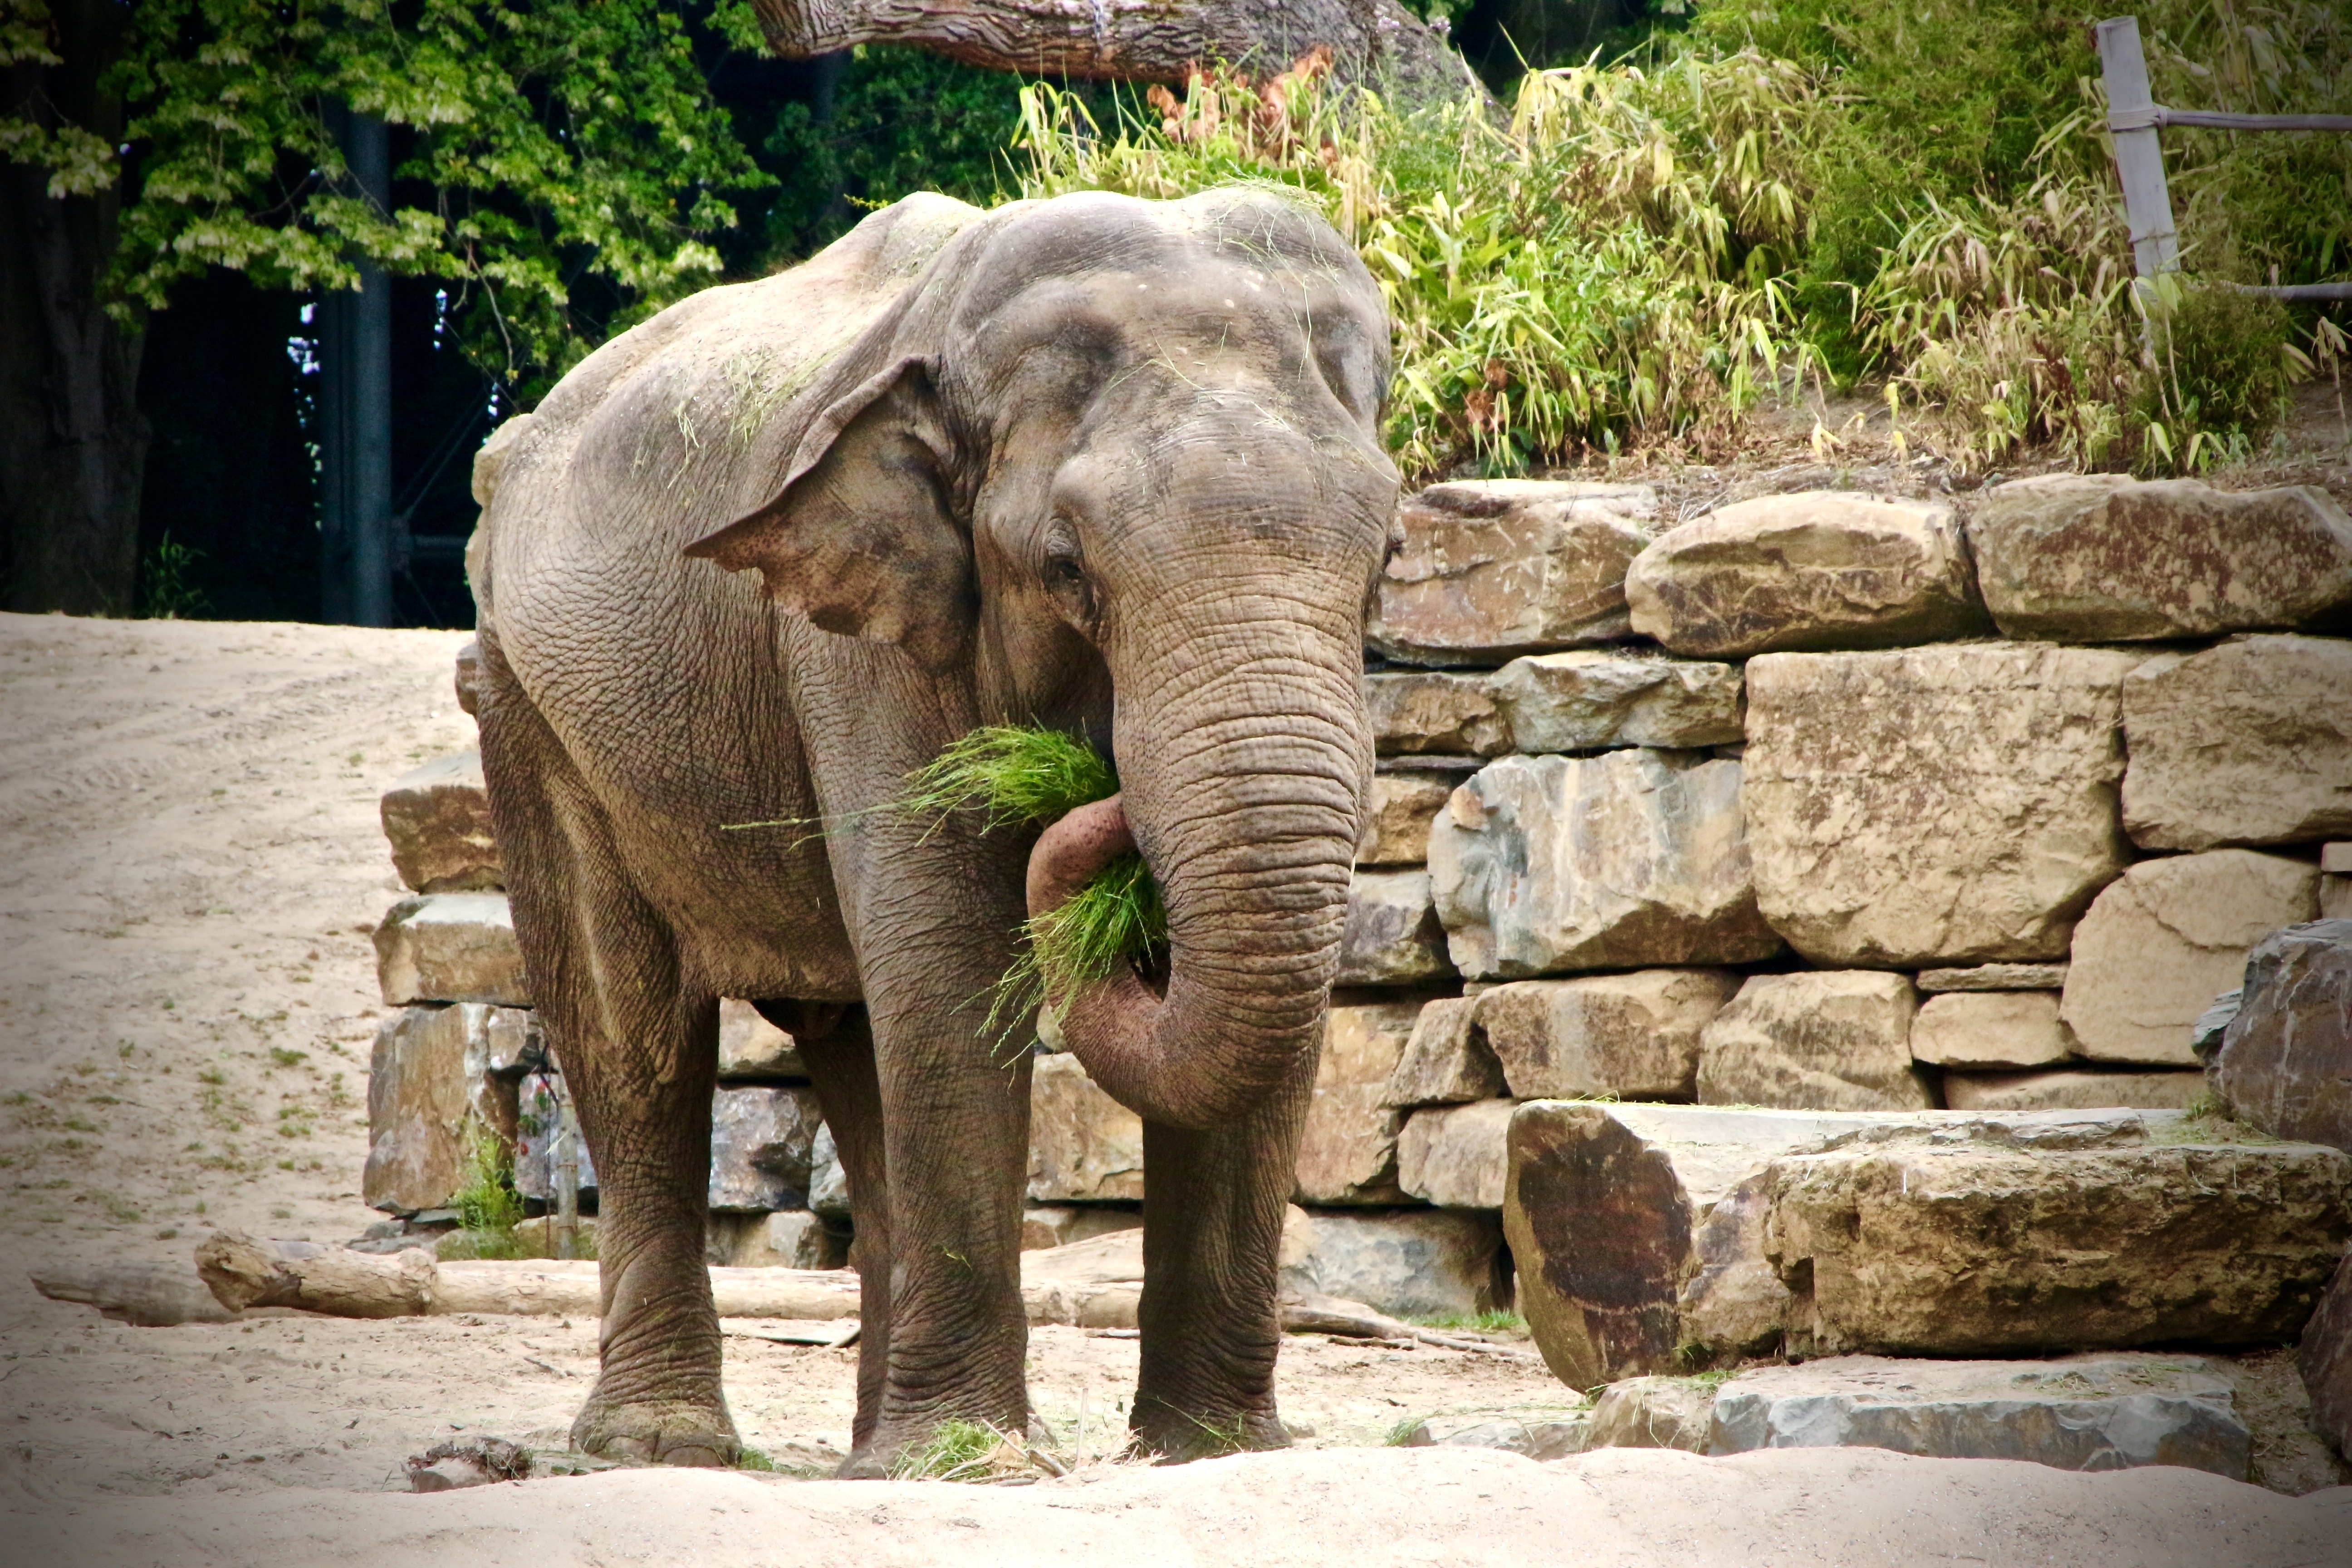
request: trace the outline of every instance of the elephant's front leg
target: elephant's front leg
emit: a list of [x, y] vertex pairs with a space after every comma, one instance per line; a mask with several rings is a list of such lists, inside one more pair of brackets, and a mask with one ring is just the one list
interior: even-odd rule
[[1311, 1052], [1279, 1087], [1236, 1124], [1209, 1132], [1146, 1122], [1145, 1284], [1140, 1303], [1141, 1365], [1129, 1426], [1139, 1448], [1171, 1459], [1186, 1459], [1237, 1450], [1286, 1447], [1290, 1440], [1276, 1414], [1274, 1380], [1280, 1330], [1276, 1296], [1280, 1237], [1317, 1064]]

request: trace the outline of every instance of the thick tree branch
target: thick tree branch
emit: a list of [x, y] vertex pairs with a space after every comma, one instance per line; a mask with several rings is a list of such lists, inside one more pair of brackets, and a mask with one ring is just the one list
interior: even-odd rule
[[770, 47], [783, 58], [808, 58], [869, 43], [910, 44], [972, 65], [1048, 76], [1181, 83], [1195, 67], [1225, 63], [1255, 76], [1273, 76], [1319, 45], [1331, 49], [1339, 79], [1371, 89], [1404, 105], [1484, 92], [1444, 33], [1423, 23], [1394, 0], [754, 0]]

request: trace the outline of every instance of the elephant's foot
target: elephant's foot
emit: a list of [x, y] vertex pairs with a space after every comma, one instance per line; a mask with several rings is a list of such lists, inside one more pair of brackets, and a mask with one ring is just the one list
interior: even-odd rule
[[571, 1441], [575, 1451], [631, 1463], [706, 1468], [731, 1468], [739, 1459], [741, 1445], [724, 1407], [685, 1401], [606, 1401], [593, 1395], [572, 1427]]
[[1241, 1452], [1286, 1449], [1292, 1439], [1273, 1410], [1247, 1410], [1206, 1414], [1185, 1413], [1161, 1402], [1139, 1400], [1130, 1422], [1130, 1442], [1135, 1452], [1160, 1463], [1178, 1463]]

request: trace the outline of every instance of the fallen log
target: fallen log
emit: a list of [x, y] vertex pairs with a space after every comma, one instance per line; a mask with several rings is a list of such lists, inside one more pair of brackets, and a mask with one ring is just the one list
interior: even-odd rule
[[1320, 1295], [1285, 1297], [1280, 1304], [1281, 1325], [1285, 1332], [1331, 1334], [1349, 1338], [1413, 1342], [1457, 1351], [1521, 1360], [1536, 1359], [1531, 1352], [1481, 1339], [1444, 1332], [1391, 1318], [1362, 1303]]
[[61, 1264], [34, 1271], [30, 1277], [37, 1291], [49, 1299], [92, 1306], [108, 1318], [143, 1327], [168, 1327], [189, 1323], [218, 1323], [236, 1321], [240, 1312], [221, 1303], [199, 1276], [184, 1265], [140, 1262], [112, 1262], [94, 1265]]
[[196, 1270], [221, 1305], [236, 1312], [250, 1307], [287, 1307], [341, 1317], [377, 1319], [418, 1315], [427, 1311], [434, 1294], [436, 1265], [430, 1255], [417, 1248], [381, 1256], [304, 1242], [262, 1241], [234, 1232], [220, 1232], [205, 1239], [195, 1250]]

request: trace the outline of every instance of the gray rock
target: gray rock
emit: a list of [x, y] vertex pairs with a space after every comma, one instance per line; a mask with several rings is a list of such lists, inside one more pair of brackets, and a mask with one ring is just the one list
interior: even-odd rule
[[1503, 1204], [1507, 1171], [1507, 1132], [1515, 1102], [1505, 1099], [1413, 1112], [1407, 1121], [1398, 1142], [1400, 1184], [1409, 1194], [1439, 1207], [1498, 1210]]
[[1918, 1000], [1906, 976], [1874, 971], [1804, 971], [1748, 977], [1734, 998], [1704, 1026], [1696, 1076], [1697, 1099], [1706, 1104], [1866, 1111], [1916, 1110], [1934, 1107], [1933, 1092], [1914, 1064], [1910, 1037]]
[[1360, 1301], [1387, 1314], [1420, 1317], [1467, 1315], [1494, 1310], [1509, 1298], [1498, 1286], [1497, 1260], [1501, 1244], [1500, 1222], [1494, 1214], [1423, 1209], [1311, 1211], [1293, 1208], [1283, 1233], [1280, 1281], [1285, 1291]]
[[1612, 1447], [1678, 1449], [1695, 1453], [1706, 1452], [1714, 1394], [1708, 1383], [1698, 1379], [1661, 1375], [1643, 1375], [1612, 1383], [1597, 1398], [1586, 1437], [1586, 1450]]
[[718, 1075], [721, 1082], [739, 1083], [806, 1081], [807, 1072], [792, 1036], [765, 1019], [749, 1001], [728, 999], [720, 1002]]
[[1351, 879], [1336, 984], [1343, 986], [1380, 986], [1420, 984], [1453, 973], [1446, 940], [1433, 900], [1429, 872], [1417, 868], [1387, 871], [1358, 870]]
[[2316, 911], [2316, 869], [2302, 860], [2232, 848], [2139, 862], [2099, 893], [2073, 935], [2073, 961], [2063, 994], [2062, 1017], [2075, 1037], [2081, 1056], [2095, 1061], [2181, 1067], [2199, 1065], [2191, 1045], [2194, 1025], [2217, 994], [2242, 978], [2250, 951], [2268, 932], [2311, 919]]
[[1994, 963], [1958, 968], [1935, 968], [1919, 972], [1914, 982], [1922, 994], [2024, 991], [2055, 991], [2063, 987], [2068, 965], [2062, 963]]
[[1418, 672], [1368, 674], [1364, 679], [1364, 691], [1378, 754], [1384, 756], [1423, 754], [1492, 756], [1509, 750], [1509, 729], [1485, 675]]
[[1660, 534], [1629, 567], [1626, 588], [1633, 629], [1681, 655], [1745, 656], [1770, 650], [1886, 647], [1982, 633], [1990, 626], [1973, 593], [1958, 526], [1949, 505], [1833, 491], [1764, 496], [1725, 507]]
[[[553, 1075], [535, 1073], [522, 1079], [519, 1098], [519, 1125], [520, 1131], [513, 1171], [516, 1188], [520, 1195], [545, 1203], [553, 1203], [552, 1154], [560, 1121], [559, 1085]], [[589, 1149], [583, 1139], [576, 1146], [578, 1192], [595, 1194], [600, 1185]]]
[[1593, 1418], [1590, 1411], [1565, 1414], [1557, 1417], [1507, 1416], [1495, 1419], [1473, 1419], [1469, 1425], [1443, 1424], [1448, 1428], [1440, 1433], [1440, 1422], [1424, 1422], [1419, 1434], [1425, 1443], [1406, 1442], [1403, 1446], [1438, 1446], [1482, 1448], [1516, 1453], [1542, 1463], [1570, 1457], [1587, 1450]]
[[2246, 1480], [2252, 1456], [2252, 1434], [2234, 1410], [2230, 1385], [2199, 1357], [2108, 1353], [2044, 1361], [1954, 1362], [1842, 1357], [1748, 1371], [1720, 1386], [1704, 1452], [1718, 1457], [1771, 1447], [1865, 1447], [1933, 1458], [2022, 1460], [2070, 1470], [2101, 1471], [2150, 1465], [2177, 1465]]
[[1034, 1062], [1027, 1195], [1032, 1202], [1102, 1201], [1139, 1202], [1144, 1197], [1143, 1132], [1141, 1120], [1098, 1088], [1074, 1055], [1042, 1056]]
[[1356, 858], [1359, 866], [1387, 867], [1419, 865], [1425, 861], [1430, 826], [1444, 804], [1457, 780], [1441, 773], [1398, 772], [1375, 774]]
[[2297, 636], [2242, 637], [2191, 656], [2170, 655], [2149, 660], [2132, 672], [2123, 686], [2123, 715], [2129, 761], [2122, 793], [2125, 825], [2134, 842], [2147, 849], [2199, 851], [2222, 845], [2279, 845], [2310, 842], [2352, 832], [2352, 640]]
[[1703, 1031], [1740, 988], [1739, 976], [1723, 970], [1659, 969], [1567, 980], [1518, 982], [1496, 987], [1475, 997], [1476, 1021], [1503, 1071], [1511, 1096], [1521, 1099], [1594, 1097], [1688, 1100], [1694, 1099]]
[[1366, 629], [1370, 645], [1392, 659], [1427, 665], [1494, 663], [1517, 654], [1622, 639], [1629, 631], [1623, 588], [1626, 568], [1649, 538], [1643, 521], [1655, 513], [1655, 495], [1648, 487], [1572, 481], [1506, 479], [1440, 483], [1402, 502], [1396, 516], [1404, 546], [1385, 565]]
[[836, 1268], [845, 1264], [846, 1240], [828, 1226], [822, 1217], [805, 1209], [769, 1213], [713, 1215], [715, 1223], [730, 1219], [740, 1222], [728, 1228], [727, 1256], [713, 1261], [733, 1267], [772, 1267], [812, 1269]]
[[1502, 668], [1488, 686], [1507, 723], [1513, 750], [1522, 752], [1575, 752], [1629, 746], [1690, 749], [1739, 743], [1742, 740], [1742, 678], [1738, 667], [1615, 649], [1572, 651], [1519, 658]]
[[853, 1219], [849, 1190], [831, 1128], [820, 1125], [812, 1145], [808, 1207], [822, 1217], [837, 1223]]
[[1580, 970], [1746, 963], [1769, 957], [1780, 942], [1758, 912], [1748, 866], [1738, 763], [1683, 753], [1629, 749], [1592, 758], [1507, 757], [1483, 769], [1455, 791], [1431, 831], [1429, 877], [1454, 963], [1470, 979], [1520, 978]]
[[1928, 996], [1911, 1023], [1910, 1051], [1915, 1060], [1950, 1068], [1979, 1071], [2005, 1071], [2048, 1067], [2068, 1060], [2074, 1054], [2074, 1041], [2060, 1016], [2060, 993], [2053, 991], [1948, 992]]
[[2297, 1370], [2311, 1399], [2310, 1424], [2327, 1438], [2340, 1455], [2352, 1460], [2352, 1255], [2348, 1255], [2335, 1272], [2315, 1311], [2302, 1331], [2297, 1352]]
[[1404, 1049], [1382, 1095], [1382, 1103], [1402, 1109], [1464, 1103], [1502, 1096], [1505, 1087], [1502, 1070], [1475, 1020], [1476, 996], [1433, 999], [1421, 1006]]
[[2089, 642], [2179, 638], [2261, 627], [2294, 627], [2352, 603], [2352, 521], [2325, 492], [2310, 486], [2231, 494], [2192, 479], [2143, 483], [2111, 475], [2053, 475], [2011, 482], [1984, 492], [1968, 523], [1983, 598], [2006, 637]]
[[373, 1207], [402, 1215], [448, 1206], [467, 1181], [467, 1140], [477, 1134], [512, 1141], [519, 1129], [518, 1082], [529, 1042], [530, 1019], [526, 1010], [478, 1004], [404, 1007], [380, 1025], [372, 1055], [368, 1085], [369, 1147], [362, 1179], [362, 1200]]
[[1953, 1110], [2041, 1110], [2116, 1107], [2158, 1110], [2187, 1110], [2207, 1092], [2206, 1074], [2192, 1070], [2095, 1069], [1946, 1074], [1941, 1083], [1946, 1103]]
[[813, 1090], [800, 1088], [750, 1087], [717, 1089], [713, 1094], [711, 1163], [708, 1204], [712, 1212], [757, 1212], [799, 1209], [806, 1203], [814, 1140], [823, 1117]]
[[420, 893], [493, 889], [503, 887], [503, 870], [490, 825], [488, 803], [478, 750], [468, 750], [428, 762], [399, 778], [380, 798], [380, 822], [390, 846], [394, 865], [404, 883]]
[[2246, 963], [2242, 1005], [2226, 1027], [2211, 1074], [2217, 1091], [2238, 1118], [2280, 1138], [2322, 1143], [2352, 1152], [2352, 920], [2330, 920], [2292, 926], [2266, 936], [2252, 948]]
[[2321, 852], [2321, 880], [2319, 899], [2319, 916], [2323, 919], [2352, 919], [2352, 843], [2324, 844]]
[[2065, 958], [2074, 920], [2126, 861], [2115, 796], [2125, 764], [2117, 725], [2122, 679], [2138, 655], [2009, 644], [1975, 644], [1880, 653], [1762, 656], [1748, 665], [1748, 735], [1742, 798], [1758, 901], [1764, 917], [1806, 958], [1826, 967], [1938, 967], [1983, 960], [2041, 962]]
[[396, 903], [373, 933], [381, 990], [385, 1004], [395, 1006], [422, 1002], [470, 1002], [528, 1006], [529, 989], [506, 896], [499, 892], [457, 892], [417, 895]]
[[2220, 1049], [2228, 1025], [2234, 1019], [2242, 1005], [2242, 987], [2221, 993], [2198, 1016], [2190, 1029], [2190, 1048], [2200, 1062], [2209, 1064]]

